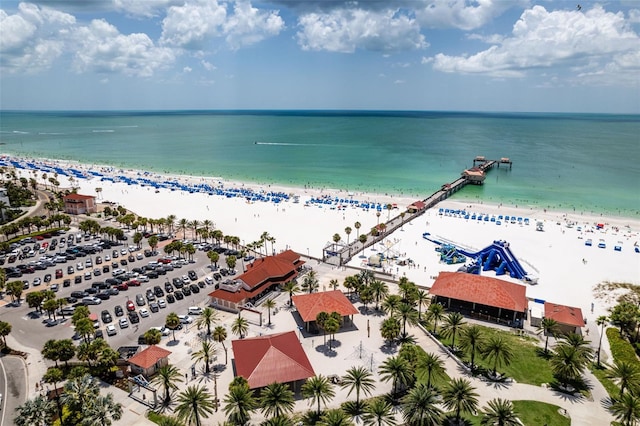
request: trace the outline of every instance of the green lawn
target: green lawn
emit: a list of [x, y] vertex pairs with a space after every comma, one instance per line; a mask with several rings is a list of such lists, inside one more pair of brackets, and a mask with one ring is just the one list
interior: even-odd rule
[[[488, 327], [481, 326], [485, 339], [493, 335], [501, 335], [504, 339], [510, 343], [513, 351], [513, 357], [509, 366], [498, 367], [498, 372], [505, 374], [519, 383], [530, 384], [539, 386], [544, 383], [551, 383], [554, 379], [549, 362], [544, 357], [540, 355], [540, 350], [537, 344], [537, 340], [530, 337], [516, 335], [516, 334]], [[475, 363], [481, 367], [489, 370], [493, 370], [493, 365], [483, 359], [477, 352], [475, 358]], [[463, 354], [461, 357], [463, 361], [470, 361], [470, 354]], [[440, 337], [440, 340], [446, 345], [450, 345], [451, 340]], [[459, 341], [460, 337], [456, 336], [456, 345]]]
[[520, 419], [525, 426], [539, 426], [543, 425], [552, 426], [570, 426], [571, 422], [570, 419], [560, 414], [558, 411], [561, 407], [545, 403], [534, 401], [512, 401]]

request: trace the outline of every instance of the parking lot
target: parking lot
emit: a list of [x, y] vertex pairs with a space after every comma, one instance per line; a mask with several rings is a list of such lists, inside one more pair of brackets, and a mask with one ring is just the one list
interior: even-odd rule
[[[223, 277], [218, 271], [212, 271], [211, 264], [204, 251], [197, 251], [191, 260], [168, 256], [159, 249], [153, 254], [145, 243], [139, 248], [131, 243], [131, 236], [125, 241], [111, 242], [85, 235], [76, 230], [23, 244], [32, 252], [39, 243], [37, 254], [14, 259], [11, 263], [8, 255], [2, 267], [20, 269], [22, 276], [7, 276], [8, 281], [25, 281], [21, 305], [10, 304], [10, 297], [6, 296], [0, 314], [3, 320], [11, 322], [19, 339], [27, 345], [39, 350], [47, 339], [75, 338], [76, 343], [80, 341], [69, 320], [75, 305], [86, 304], [96, 320], [98, 333], [114, 348], [138, 343], [138, 338], [152, 327], [162, 328], [170, 311], [187, 316], [189, 307], [204, 306], [208, 303], [208, 294], [215, 289], [218, 282], [232, 276]], [[55, 290], [57, 298], [68, 300], [63, 312], [59, 309], [54, 322], [46, 312], [40, 314], [33, 308], [28, 307], [25, 298], [29, 292], [48, 289]], [[218, 265], [226, 267], [225, 255], [221, 253]], [[74, 235], [72, 242], [69, 235]]]

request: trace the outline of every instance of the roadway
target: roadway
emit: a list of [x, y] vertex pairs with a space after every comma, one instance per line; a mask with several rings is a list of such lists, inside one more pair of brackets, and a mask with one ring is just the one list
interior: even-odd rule
[[15, 413], [15, 409], [25, 401], [27, 396], [27, 377], [26, 366], [23, 360], [16, 356], [6, 355], [0, 356], [0, 392], [1, 396], [0, 401], [0, 426], [9, 425], [13, 424], [13, 418]]

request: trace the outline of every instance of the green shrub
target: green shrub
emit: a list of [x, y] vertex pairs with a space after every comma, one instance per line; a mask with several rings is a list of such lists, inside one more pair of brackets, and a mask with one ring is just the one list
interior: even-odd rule
[[616, 328], [607, 328], [606, 333], [614, 360], [622, 361], [630, 363], [638, 363], [638, 359], [634, 350], [634, 347], [625, 339], [620, 335], [620, 331]]

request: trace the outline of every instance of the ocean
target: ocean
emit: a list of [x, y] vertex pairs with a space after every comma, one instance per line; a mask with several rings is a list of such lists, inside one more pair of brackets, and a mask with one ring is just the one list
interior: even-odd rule
[[88, 164], [112, 165], [120, 168], [224, 178], [248, 182], [344, 189], [353, 192], [391, 193], [424, 198], [471, 166], [475, 156], [480, 155], [490, 159], [511, 158], [513, 168], [492, 169], [482, 186], [468, 186], [453, 197], [457, 199], [568, 211], [572, 210], [636, 218], [640, 218], [640, 115], [386, 111], [216, 111], [30, 112], [0, 111], [0, 152], [18, 156], [70, 160]]

